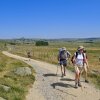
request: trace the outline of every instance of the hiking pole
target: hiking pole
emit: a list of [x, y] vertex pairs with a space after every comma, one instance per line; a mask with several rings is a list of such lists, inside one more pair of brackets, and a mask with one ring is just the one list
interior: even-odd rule
[[59, 64], [58, 62], [57, 67], [56, 76], [58, 74], [58, 70]]

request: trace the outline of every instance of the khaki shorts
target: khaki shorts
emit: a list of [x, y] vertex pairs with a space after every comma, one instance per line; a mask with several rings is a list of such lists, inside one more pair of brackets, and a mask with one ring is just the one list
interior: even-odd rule
[[83, 69], [84, 71], [84, 66], [75, 65], [74, 68], [75, 66], [75, 73], [79, 73], [77, 74], [82, 73]]

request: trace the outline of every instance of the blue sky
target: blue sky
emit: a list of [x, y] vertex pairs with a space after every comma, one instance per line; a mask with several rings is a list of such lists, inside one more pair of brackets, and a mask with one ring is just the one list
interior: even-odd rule
[[0, 0], [0, 38], [18, 38], [22, 37], [31, 38], [77, 38], [100, 37], [100, 0]]

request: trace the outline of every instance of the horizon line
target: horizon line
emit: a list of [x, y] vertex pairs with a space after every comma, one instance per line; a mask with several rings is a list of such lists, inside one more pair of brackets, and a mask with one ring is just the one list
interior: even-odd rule
[[61, 37], [63, 38], [36, 38], [24, 37], [20, 37], [18, 38], [0, 38], [0, 40], [6, 40], [19, 39], [42, 39], [51, 40], [56, 39], [54, 40], [59, 39], [90, 39], [94, 38], [95, 39], [99, 39], [100, 37], [76, 37], [72, 38], [74, 37], [70, 38], [72, 37], [65, 38]]

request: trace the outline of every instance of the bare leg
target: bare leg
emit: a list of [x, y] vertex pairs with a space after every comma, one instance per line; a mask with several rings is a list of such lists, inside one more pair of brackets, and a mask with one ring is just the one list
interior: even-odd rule
[[85, 66], [85, 80], [87, 80], [87, 68]]
[[75, 66], [75, 88], [79, 88], [78, 87], [79, 75], [79, 70], [77, 66]]
[[81, 72], [79, 73], [78, 82], [78, 86], [82, 87], [80, 86], [82, 86], [80, 80]]
[[87, 70], [85, 70], [85, 80], [87, 80]]
[[64, 76], [66, 76], [66, 66], [64, 66]]
[[63, 65], [61, 65], [61, 71], [63, 77]]
[[84, 64], [84, 68], [85, 74], [85, 82], [88, 83], [89, 83], [88, 79], [87, 78], [87, 66], [88, 65]]

